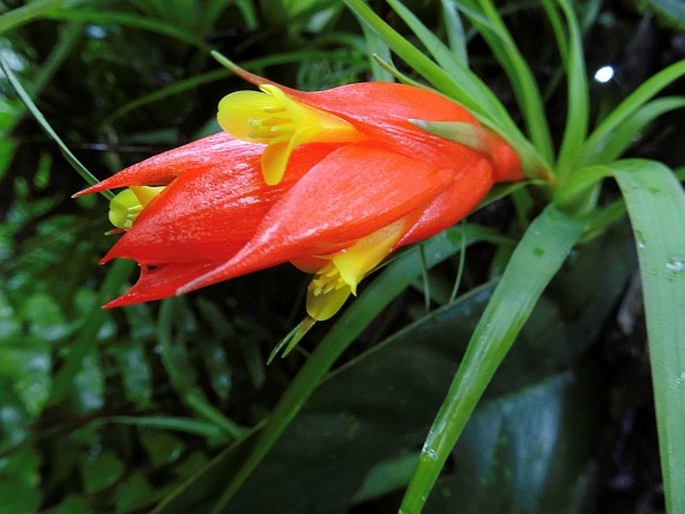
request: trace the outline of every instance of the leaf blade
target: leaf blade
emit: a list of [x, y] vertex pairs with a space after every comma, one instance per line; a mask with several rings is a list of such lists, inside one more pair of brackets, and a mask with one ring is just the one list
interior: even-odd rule
[[[422, 449], [418, 464], [399, 510], [405, 514], [411, 514], [420, 512], [443, 466], [477, 403], [496, 370], [528, 317], [549, 280], [553, 277], [582, 233], [583, 223], [560, 212], [554, 206], [550, 206], [533, 222], [514, 252], [502, 278], [475, 330], [463, 360], [455, 376], [445, 401], [435, 419]], [[535, 272], [531, 272], [531, 258], [534, 259]]]

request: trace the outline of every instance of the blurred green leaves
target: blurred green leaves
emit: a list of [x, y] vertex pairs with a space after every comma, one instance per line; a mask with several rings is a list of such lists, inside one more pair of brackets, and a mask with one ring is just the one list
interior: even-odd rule
[[[500, 9], [489, 0], [405, 2], [369, 5], [361, 0], [304, 2], [225, 0], [118, 2], [41, 0], [3, 13], [0, 24], [2, 62], [0, 109], [0, 477], [0, 513], [50, 511], [62, 514], [106, 512], [389, 512], [398, 506], [419, 462], [432, 470], [416, 494], [421, 504], [435, 482], [425, 512], [552, 512], [591, 512], [597, 506], [597, 436], [601, 434], [609, 378], [597, 368], [603, 361], [595, 342], [605, 334], [635, 261], [631, 244], [636, 243], [643, 277], [667, 503], [673, 513], [681, 506], [683, 429], [681, 331], [682, 188], [669, 169], [650, 160], [613, 162], [627, 151], [660, 156], [659, 136], [682, 133], [679, 124], [660, 125], [663, 116], [683, 107], [683, 61], [672, 63], [628, 93], [615, 86], [615, 110], [595, 106], [596, 89], [584, 70], [596, 49], [586, 38], [619, 15], [634, 27], [649, 23], [599, 5], [547, 0]], [[190, 297], [103, 313], [99, 306], [129, 286], [134, 266], [125, 260], [100, 269], [95, 265], [111, 243], [100, 235], [104, 230], [105, 204], [94, 199], [68, 200], [84, 184], [55, 149], [58, 145], [100, 178], [144, 157], [216, 130], [213, 118], [218, 98], [243, 85], [209, 60], [208, 49], [217, 48], [247, 68], [303, 90], [323, 88], [373, 77], [431, 86], [465, 104], [485, 124], [514, 142], [533, 181], [498, 188], [486, 199], [474, 219], [394, 258], [368, 280], [358, 299], [334, 322], [315, 326], [288, 357], [264, 364], [274, 344], [296, 324], [301, 306], [291, 300], [304, 287], [299, 275], [282, 268], [237, 280]], [[679, 21], [669, 2], [648, 2], [653, 11]], [[457, 393], [443, 397], [459, 368]], [[635, 239], [619, 220], [629, 212]], [[447, 436], [439, 450], [424, 441]], [[431, 433], [431, 422], [442, 404], [443, 411]]]

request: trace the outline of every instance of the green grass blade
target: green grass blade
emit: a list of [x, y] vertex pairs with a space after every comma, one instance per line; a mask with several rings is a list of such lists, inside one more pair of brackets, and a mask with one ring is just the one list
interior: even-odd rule
[[[348, 308], [318, 345], [283, 395], [271, 414], [253, 450], [240, 469], [231, 479], [220, 499], [212, 511], [219, 514], [261, 462], [339, 356], [355, 339], [397, 296], [420, 276], [423, 264], [419, 248], [413, 248], [388, 265], [365, 291]], [[424, 244], [425, 261], [430, 268], [460, 250], [462, 228], [453, 228], [436, 236]], [[472, 225], [467, 225], [465, 235], [469, 244], [480, 240], [503, 241], [501, 236]]]
[[[61, 139], [34, 103], [30, 96], [26, 91], [4, 60], [0, 57], [0, 66], [7, 77], [10, 83], [26, 107], [36, 120], [47, 135], [56, 142], [65, 158], [69, 163], [89, 185], [95, 184], [98, 180], [75, 156]], [[105, 198], [110, 199], [114, 197], [113, 192], [105, 191], [101, 193]]]
[[[230, 77], [232, 73], [228, 70], [222, 68], [191, 76], [149, 94], [136, 99], [122, 106], [108, 116], [104, 123], [110, 123], [134, 110], [153, 103], [158, 102], [175, 95], [181, 94], [206, 84]], [[282, 64], [302, 62], [306, 60], [329, 57], [330, 52], [315, 50], [310, 49], [305, 50], [276, 54], [244, 61], [240, 63], [241, 67], [248, 70], [259, 69], [264, 67]]]
[[433, 57], [440, 67], [453, 77], [459, 76], [464, 67], [464, 61], [460, 62], [452, 51], [428, 28], [420, 21], [418, 17], [414, 14], [398, 0], [387, 0], [389, 4], [406, 24], [416, 35], [424, 46]]
[[685, 107], [685, 97], [681, 96], [660, 98], [650, 101], [638, 109], [619, 126], [594, 146], [593, 151], [582, 156], [583, 163], [592, 164], [608, 164], [616, 160], [629, 148], [636, 143], [638, 136], [657, 118], [671, 111]]
[[655, 402], [662, 472], [667, 512], [675, 514], [685, 511], [685, 390], [685, 193], [671, 170], [657, 162], [636, 159], [616, 162], [610, 166], [622, 191], [634, 231], [643, 286], [650, 359]]
[[[568, 28], [568, 43], [566, 55], [563, 59], [567, 78], [567, 114], [565, 127], [557, 161], [556, 170], [560, 178], [565, 176], [576, 167], [578, 161], [581, 157], [582, 148], [587, 134], [589, 114], [589, 93], [582, 38], [578, 23], [572, 8], [566, 0], [557, 0], [566, 20]], [[562, 36], [558, 33], [557, 38]], [[561, 53], [565, 50], [560, 48]]]
[[462, 70], [463, 74], [458, 81], [447, 73], [434, 62], [427, 57], [373, 12], [369, 6], [361, 0], [345, 0], [346, 4], [357, 17], [379, 35], [394, 52], [421, 75], [428, 80], [437, 88], [469, 109], [485, 123], [504, 135], [515, 132], [520, 132], [511, 118], [500, 102], [484, 83], [465, 67]]
[[9, 11], [0, 16], [0, 34], [19, 26], [44, 17], [53, 11], [59, 8], [68, 6], [77, 2], [73, 0], [38, 0]]
[[453, 77], [445, 72], [442, 68], [422, 53], [378, 16], [373, 11], [363, 0], [345, 0], [346, 5], [359, 18], [360, 22], [366, 24], [380, 36], [392, 51], [444, 94], [465, 106], [483, 123], [509, 141], [524, 160], [524, 171], [532, 177], [545, 176], [549, 167], [550, 159], [545, 158], [530, 142], [523, 134], [502, 104], [486, 84], [461, 62], [460, 75]]
[[394, 82], [394, 78], [393, 74], [381, 65], [380, 61], [391, 62], [391, 51], [385, 42], [373, 31], [366, 25], [362, 25], [362, 29], [370, 62], [373, 81]]
[[[27, 92], [30, 97], [38, 97], [42, 91], [49, 82], [65, 60], [67, 59], [76, 46], [83, 34], [83, 26], [80, 24], [69, 24], [60, 31], [59, 38], [47, 57], [40, 65], [32, 79], [31, 83], [27, 85]], [[14, 112], [13, 119], [0, 132], [0, 139], [8, 137], [23, 118], [24, 110]]]
[[441, 0], [441, 9], [443, 21], [445, 28], [449, 47], [454, 54], [456, 59], [468, 68], [467, 39], [462, 21], [458, 11], [458, 5], [456, 0]]
[[481, 35], [485, 40], [508, 77], [527, 127], [531, 140], [545, 160], [551, 161], [554, 153], [549, 127], [540, 90], [528, 65], [503, 21], [496, 6], [489, 0], [466, 0], [462, 3], [467, 7], [463, 11], [470, 19]]
[[185, 418], [166, 416], [113, 416], [108, 418], [104, 418], [104, 421], [108, 422], [148, 428], [153, 428], [187, 433], [203, 437], [217, 441], [220, 440], [225, 440], [224, 434], [215, 424], [196, 420], [191, 418]]
[[168, 23], [158, 20], [134, 14], [122, 12], [90, 9], [66, 9], [52, 10], [45, 13], [45, 17], [56, 20], [66, 20], [102, 24], [116, 24], [145, 30], [167, 36], [192, 45], [206, 52], [210, 52], [210, 47], [200, 38], [195, 35]]
[[599, 125], [590, 135], [585, 144], [581, 155], [597, 154], [601, 152], [601, 145], [611, 137], [612, 132], [618, 128], [624, 123], [659, 92], [681, 77], [685, 76], [685, 60], [681, 60], [665, 68], [651, 77], [642, 84], [619, 104]]
[[420, 458], [403, 501], [400, 511], [404, 514], [416, 514], [420, 512], [451, 451], [480, 398], [502, 360], [537, 302], [545, 287], [555, 274], [582, 233], [583, 223], [567, 216], [553, 206], [549, 206], [530, 226], [514, 253], [493, 295], [474, 332], [464, 357], [442, 406], [435, 419], [422, 449]]

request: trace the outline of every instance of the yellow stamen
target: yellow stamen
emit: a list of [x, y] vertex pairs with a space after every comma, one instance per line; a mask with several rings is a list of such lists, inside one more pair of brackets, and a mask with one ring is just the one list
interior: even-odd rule
[[307, 299], [307, 312], [314, 319], [321, 321], [331, 318], [343, 305], [350, 294], [356, 295], [358, 285], [365, 275], [379, 264], [388, 254], [393, 246], [406, 231], [406, 219], [401, 219], [359, 240], [352, 246], [328, 257], [329, 262], [318, 271], [312, 280], [308, 288]]
[[166, 186], [153, 187], [145, 186], [132, 186], [119, 193], [110, 201], [109, 220], [115, 227], [125, 230], [130, 230], [134, 222], [143, 210]]
[[297, 146], [308, 143], [336, 143], [357, 141], [364, 139], [364, 135], [351, 124], [333, 115], [306, 105], [289, 97], [278, 87], [271, 85], [261, 85], [262, 92], [252, 91], [240, 91], [228, 95], [219, 102], [217, 119], [220, 126], [234, 138], [268, 145], [262, 156], [262, 171], [266, 183], [270, 185], [279, 184], [285, 171], [289, 157]]

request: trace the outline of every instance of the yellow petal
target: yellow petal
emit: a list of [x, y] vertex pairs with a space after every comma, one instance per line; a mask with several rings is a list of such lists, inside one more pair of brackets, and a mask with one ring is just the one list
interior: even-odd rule
[[334, 289], [325, 293], [315, 295], [308, 292], [306, 303], [306, 309], [309, 316], [318, 321], [324, 321], [331, 318], [340, 310], [351, 293], [349, 286], [345, 286], [338, 289]]
[[367, 273], [377, 266], [389, 253], [393, 246], [406, 231], [407, 220], [403, 218], [359, 240], [352, 246], [328, 257], [330, 261], [318, 271], [308, 287], [306, 307], [309, 315], [316, 320], [322, 321], [334, 316], [343, 305], [350, 294], [356, 295], [356, 290], [359, 283]]
[[262, 92], [244, 91], [233, 93], [223, 98], [219, 104], [218, 121], [221, 127], [232, 136], [242, 140], [267, 144], [262, 159], [262, 171], [266, 183], [270, 185], [278, 184], [282, 178], [291, 154], [296, 147], [309, 143], [337, 143], [357, 141], [366, 138], [353, 125], [335, 116], [304, 104], [287, 96], [281, 89], [272, 85], [261, 85]]
[[145, 186], [133, 186], [120, 192], [110, 201], [110, 205], [108, 217], [113, 226], [125, 230], [129, 230], [139, 215], [143, 210], [166, 186], [153, 187]]
[[271, 140], [271, 136], [265, 137], [254, 137], [250, 120], [260, 120], [268, 116], [268, 112], [281, 108], [279, 101], [271, 95], [255, 91], [239, 91], [226, 96], [219, 102], [217, 120], [222, 129], [237, 139], [254, 142], [267, 143]]

